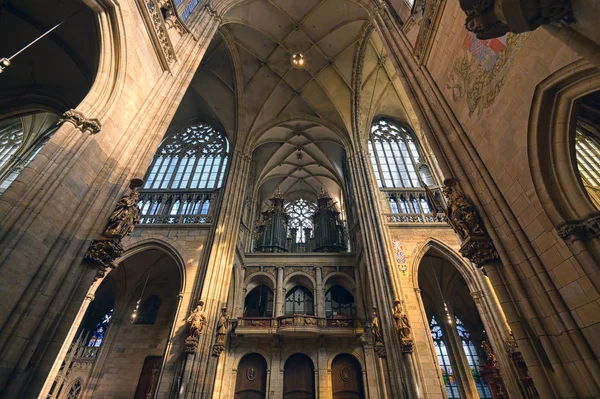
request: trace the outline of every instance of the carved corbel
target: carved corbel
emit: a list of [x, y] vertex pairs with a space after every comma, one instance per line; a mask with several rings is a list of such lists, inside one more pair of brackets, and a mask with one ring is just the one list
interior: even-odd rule
[[557, 226], [557, 232], [559, 236], [565, 240], [570, 240], [571, 242], [579, 240], [586, 240], [598, 237], [600, 236], [600, 212], [594, 212], [581, 219], [566, 221]]
[[466, 16], [465, 25], [468, 30], [476, 34], [478, 39], [485, 40], [502, 36], [508, 32], [521, 33], [534, 30], [542, 25], [572, 20], [570, 0], [460, 0], [460, 5]]
[[99, 133], [101, 129], [101, 124], [99, 120], [94, 118], [86, 118], [81, 112], [72, 109], [65, 112], [62, 117], [58, 122], [60, 124], [67, 122], [72, 124], [83, 133], [89, 132], [91, 135]]
[[460, 252], [464, 257], [468, 259], [478, 267], [482, 267], [487, 263], [500, 258], [491, 239], [488, 234], [476, 209], [467, 197], [459, 190], [456, 179], [452, 178], [447, 178], [444, 183], [443, 193], [447, 200], [447, 206], [445, 211], [448, 223], [460, 237], [462, 241]]
[[140, 211], [137, 203], [139, 195], [137, 188], [142, 186], [144, 180], [138, 179], [132, 179], [130, 183], [131, 192], [121, 198], [110, 217], [106, 228], [101, 236], [97, 239], [93, 240], [84, 258], [99, 267], [95, 280], [105, 277], [106, 273], [116, 266], [114, 262], [123, 254], [124, 250], [121, 244], [122, 238], [131, 233], [139, 220]]

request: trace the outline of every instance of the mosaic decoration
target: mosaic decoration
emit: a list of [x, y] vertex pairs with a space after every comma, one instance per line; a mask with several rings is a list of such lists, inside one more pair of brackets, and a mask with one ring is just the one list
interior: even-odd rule
[[465, 97], [469, 110], [470, 117], [477, 110], [477, 116], [481, 117], [483, 111], [491, 106], [498, 96], [504, 86], [506, 78], [516, 55], [529, 34], [527, 33], [517, 35], [511, 34], [487, 40], [478, 40], [472, 32], [467, 32], [463, 44], [463, 50], [456, 58], [449, 74], [448, 81], [446, 88], [451, 91], [452, 99], [457, 102]]

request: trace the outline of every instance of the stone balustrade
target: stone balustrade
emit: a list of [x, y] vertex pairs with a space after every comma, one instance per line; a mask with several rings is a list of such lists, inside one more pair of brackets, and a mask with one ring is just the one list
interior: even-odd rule
[[148, 190], [140, 191], [139, 208], [140, 206], [140, 225], [171, 224], [210, 224], [213, 220], [213, 193], [205, 191], [199, 192], [158, 191]]
[[361, 335], [364, 331], [362, 321], [351, 317], [335, 318], [325, 318], [308, 315], [295, 315], [291, 316], [284, 316], [273, 318], [256, 317], [248, 318], [246, 317], [237, 319], [236, 333], [242, 335], [262, 335], [277, 334], [281, 335], [297, 333], [312, 335], [320, 335], [324, 334], [331, 335]]

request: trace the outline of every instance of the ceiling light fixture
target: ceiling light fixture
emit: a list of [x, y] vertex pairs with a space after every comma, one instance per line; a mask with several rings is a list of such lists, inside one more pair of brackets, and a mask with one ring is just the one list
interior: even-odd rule
[[306, 59], [305, 61], [305, 56], [301, 53], [295, 53], [291, 56], [290, 60], [292, 67], [298, 69], [302, 69], [305, 65]]

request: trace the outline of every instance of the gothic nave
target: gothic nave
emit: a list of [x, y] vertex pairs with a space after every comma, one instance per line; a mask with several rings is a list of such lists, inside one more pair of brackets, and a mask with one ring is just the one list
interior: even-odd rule
[[0, 263], [0, 399], [168, 398], [279, 399], [503, 399], [600, 398], [600, 29], [600, 3], [588, 0], [0, 0]]

